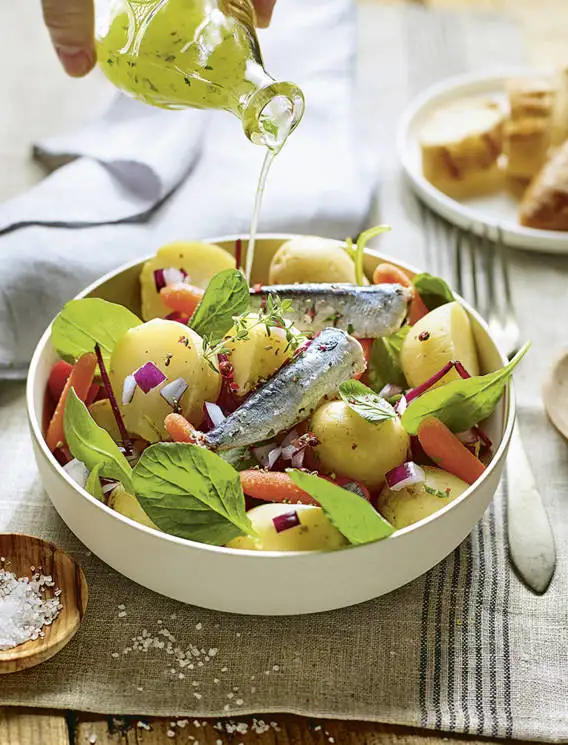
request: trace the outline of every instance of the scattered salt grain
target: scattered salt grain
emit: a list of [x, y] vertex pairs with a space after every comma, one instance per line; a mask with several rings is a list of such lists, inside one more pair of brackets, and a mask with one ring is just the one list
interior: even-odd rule
[[281, 668], [277, 665], [273, 665], [273, 666], [272, 670], [275, 671], [279, 671], [280, 669]]
[[195, 625], [195, 629], [199, 631], [200, 630], [203, 628], [203, 624], [200, 622], [199, 622]]
[[151, 727], [147, 722], [140, 720], [136, 723], [136, 727], [140, 729], [144, 729], [146, 731], [151, 731]]
[[117, 613], [118, 618], [122, 618], [127, 616], [127, 615], [126, 611], [122, 610]]
[[193, 692], [193, 696], [198, 700], [201, 700], [203, 695], [197, 692]]
[[175, 731], [171, 729], [168, 729], [167, 733], [166, 733], [169, 738], [174, 738], [175, 736]]
[[9, 649], [30, 640], [34, 640], [44, 635], [43, 627], [52, 624], [63, 607], [58, 597], [45, 597], [45, 590], [54, 588], [54, 583], [51, 575], [33, 574], [32, 578], [24, 577], [17, 578], [15, 574], [0, 568], [0, 650]]
[[227, 672], [228, 670], [229, 669], [225, 666], [221, 668], [221, 672]]
[[113, 652], [111, 655], [111, 657], [116, 659], [117, 658], [119, 657], [119, 653], [117, 652]]
[[88, 741], [91, 744], [89, 745], [93, 745], [95, 744], [97, 740], [97, 736], [95, 734], [91, 734]]
[[125, 610], [126, 606], [124, 604], [120, 604], [117, 606], [118, 610]]
[[236, 699], [236, 705], [238, 706], [242, 706], [244, 704], [244, 700], [240, 698], [238, 699]]

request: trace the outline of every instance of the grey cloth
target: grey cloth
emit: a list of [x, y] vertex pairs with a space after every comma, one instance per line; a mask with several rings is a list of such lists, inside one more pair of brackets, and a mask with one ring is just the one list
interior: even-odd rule
[[[161, 111], [119, 96], [104, 115], [73, 133], [52, 138], [36, 148], [43, 161], [52, 164], [76, 157], [27, 193], [0, 205], [0, 375], [24, 369], [46, 324], [79, 289], [122, 263], [154, 251], [165, 242], [247, 232], [264, 150], [247, 141], [238, 119], [224, 112]], [[368, 218], [377, 177], [376, 156], [365, 147], [353, 104], [355, 83], [356, 15], [353, 0], [311, 0], [309, 8], [300, 0], [286, 0], [274, 25], [262, 34], [266, 68], [278, 79], [294, 79], [304, 92], [308, 103], [304, 119], [276, 160], [269, 176], [259, 224], [260, 231], [356, 235]]]
[[[514, 253], [512, 267], [516, 303], [523, 334], [534, 343], [516, 376], [521, 430], [555, 530], [560, 565], [546, 596], [534, 597], [515, 577], [508, 562], [506, 544], [506, 509], [500, 491], [484, 518], [457, 551], [423, 577], [389, 595], [353, 608], [308, 617], [256, 618], [225, 615], [175, 603], [132, 584], [86, 552], [58, 518], [39, 485], [26, 426], [22, 383], [4, 383], [0, 391], [0, 436], [2, 440], [3, 489], [0, 495], [0, 529], [25, 531], [50, 538], [71, 552], [83, 565], [90, 588], [89, 610], [79, 634], [57, 657], [35, 669], [1, 679], [0, 703], [78, 709], [108, 713], [200, 717], [283, 711], [316, 716], [398, 723], [480, 735], [554, 741], [568, 741], [567, 626], [568, 512], [566, 502], [568, 467], [566, 445], [547, 421], [540, 402], [540, 382], [550, 360], [566, 342], [561, 334], [568, 258]], [[517, 32], [502, 20], [468, 14], [434, 14], [420, 9], [369, 7], [360, 11], [361, 57], [366, 70], [366, 124], [381, 132], [383, 171], [380, 198], [382, 216], [396, 227], [380, 247], [437, 273], [448, 266], [448, 234], [426, 232], [421, 211], [400, 180], [392, 145], [397, 118], [409, 97], [434, 80], [455, 72], [523, 61]], [[172, 644], [204, 664], [183, 669], [166, 648], [140, 652], [147, 634], [154, 638], [164, 626], [174, 637]], [[388, 567], [369, 567], [367, 571], [388, 571]]]

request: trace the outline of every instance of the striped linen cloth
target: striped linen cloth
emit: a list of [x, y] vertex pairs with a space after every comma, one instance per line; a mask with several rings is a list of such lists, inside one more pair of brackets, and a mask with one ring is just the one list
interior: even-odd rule
[[[283, 711], [313, 716], [380, 721], [483, 736], [568, 741], [567, 649], [568, 463], [566, 446], [547, 421], [540, 404], [539, 383], [552, 356], [564, 345], [561, 320], [568, 309], [565, 294], [568, 266], [565, 258], [516, 253], [511, 264], [521, 329], [534, 343], [516, 378], [521, 429], [556, 532], [559, 567], [546, 596], [536, 598], [515, 578], [507, 558], [505, 501], [500, 490], [482, 521], [453, 554], [423, 577], [382, 598], [336, 612], [297, 618], [255, 618], [225, 615], [175, 603], [130, 583], [92, 556], [61, 523], [37, 481], [26, 424], [22, 383], [4, 383], [0, 388], [0, 433], [4, 484], [0, 496], [0, 530], [16, 530], [46, 536], [72, 552], [82, 563], [90, 586], [89, 610], [79, 634], [58, 656], [37, 668], [2, 679], [0, 705], [17, 704], [124, 714], [200, 717]], [[391, 253], [437, 272], [448, 259], [448, 236], [442, 231], [428, 242], [420, 208], [401, 181], [393, 145], [397, 119], [410, 97], [432, 82], [452, 73], [522, 61], [517, 31], [502, 20], [468, 14], [444, 15], [411, 8], [363, 7], [360, 22], [362, 121], [383, 145], [379, 216], [396, 226], [384, 247]], [[177, 655], [153, 642], [164, 638], [165, 630]], [[199, 662], [191, 670], [178, 662], [193, 654]], [[389, 571], [389, 567], [368, 566], [368, 571]]]

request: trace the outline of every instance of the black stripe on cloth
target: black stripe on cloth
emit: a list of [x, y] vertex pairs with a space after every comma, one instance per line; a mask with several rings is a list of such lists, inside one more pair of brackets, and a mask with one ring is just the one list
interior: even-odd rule
[[466, 734], [470, 732], [469, 689], [469, 637], [470, 597], [472, 594], [473, 572], [474, 550], [472, 535], [470, 533], [467, 549], [467, 563], [466, 574], [464, 584], [464, 594], [461, 612], [462, 620], [462, 633], [461, 638], [462, 644], [461, 655], [462, 653], [461, 670], [461, 703], [464, 723], [463, 730]]
[[500, 574], [498, 562], [498, 554], [496, 528], [496, 508], [495, 501], [501, 496], [499, 490], [491, 503], [489, 511], [489, 538], [491, 554], [491, 563], [489, 597], [489, 708], [492, 720], [491, 729], [491, 736], [496, 737], [499, 730], [497, 703], [497, 681], [498, 669], [500, 670], [502, 661], [497, 656], [496, 622], [497, 618], [497, 597]]
[[475, 669], [474, 682], [475, 710], [477, 722], [476, 733], [481, 736], [484, 728], [485, 718], [483, 696], [483, 615], [484, 599], [486, 583], [486, 566], [484, 520], [477, 525], [478, 549], [478, 576], [477, 591], [474, 603], [474, 627], [475, 649]]
[[422, 604], [421, 629], [420, 668], [419, 669], [419, 701], [421, 716], [421, 727], [428, 727], [428, 720], [429, 708], [427, 702], [427, 680], [429, 653], [429, 636], [428, 632], [429, 626], [430, 599], [432, 590], [435, 569], [431, 569], [427, 574], [425, 578], [423, 599]]
[[456, 711], [455, 668], [456, 636], [456, 615], [461, 568], [463, 563], [462, 558], [462, 552], [467, 561], [467, 546], [464, 544], [454, 551], [454, 560], [450, 592], [450, 602], [448, 624], [448, 668], [447, 672], [448, 692], [449, 726], [450, 731], [455, 731], [456, 725]]
[[438, 576], [436, 600], [436, 606], [434, 616], [435, 629], [434, 650], [434, 662], [432, 696], [432, 703], [435, 720], [435, 728], [439, 730], [442, 726], [441, 692], [442, 686], [441, 671], [442, 673], [442, 642], [443, 616], [443, 603], [446, 595], [445, 590], [445, 581], [449, 574], [449, 562], [447, 559], [438, 566]]
[[502, 559], [504, 567], [504, 592], [502, 614], [503, 666], [503, 691], [502, 706], [505, 716], [505, 736], [510, 740], [513, 736], [513, 724], [511, 690], [511, 671], [510, 648], [509, 619], [509, 612], [511, 577], [511, 566], [507, 541], [508, 529], [507, 493], [508, 487], [506, 469], [503, 477], [502, 510], [502, 518], [503, 522], [502, 531], [503, 538], [502, 547]]

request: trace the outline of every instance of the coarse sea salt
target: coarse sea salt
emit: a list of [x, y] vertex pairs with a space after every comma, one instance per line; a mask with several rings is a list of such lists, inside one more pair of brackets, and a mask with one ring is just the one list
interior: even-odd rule
[[53, 597], [45, 597], [45, 591], [56, 586], [50, 575], [44, 575], [36, 572], [31, 578], [19, 576], [0, 567], [0, 650], [10, 649], [29, 640], [34, 640], [44, 635], [43, 627], [52, 624], [63, 607], [59, 599], [60, 591], [56, 590]]

